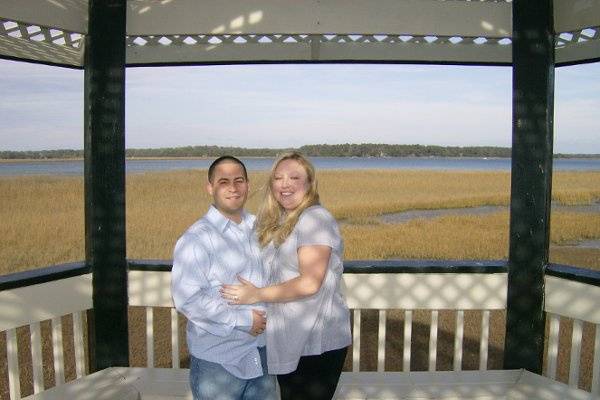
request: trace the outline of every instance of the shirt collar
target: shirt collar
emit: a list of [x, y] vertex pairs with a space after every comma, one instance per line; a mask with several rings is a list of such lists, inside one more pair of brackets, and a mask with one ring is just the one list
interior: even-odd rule
[[[211, 205], [206, 215], [206, 217], [210, 223], [216, 227], [219, 231], [223, 232], [232, 224], [238, 225], [233, 221], [226, 217], [213, 205]], [[254, 223], [255, 217], [244, 210], [242, 212], [242, 219], [240, 227], [244, 226], [245, 229], [252, 229]]]

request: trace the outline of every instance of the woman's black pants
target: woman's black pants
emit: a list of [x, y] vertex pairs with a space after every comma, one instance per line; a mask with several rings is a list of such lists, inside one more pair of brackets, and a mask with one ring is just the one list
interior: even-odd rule
[[300, 358], [297, 369], [291, 373], [277, 376], [280, 387], [282, 400], [330, 400], [334, 395], [344, 363], [347, 351], [347, 348], [343, 348], [326, 352], [322, 354], [313, 356], [304, 356]]

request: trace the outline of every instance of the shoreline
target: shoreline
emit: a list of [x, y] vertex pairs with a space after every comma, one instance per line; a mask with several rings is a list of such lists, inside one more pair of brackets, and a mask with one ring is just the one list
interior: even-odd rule
[[[443, 156], [439, 155], [407, 156], [384, 156], [380, 157], [368, 156], [345, 156], [323, 155], [307, 157], [311, 158], [360, 159], [446, 159], [469, 160], [510, 160], [512, 157], [488, 156]], [[44, 163], [61, 162], [84, 161], [84, 158], [74, 157], [76, 158], [34, 158], [12, 159], [6, 159], [0, 158], [0, 164], [25, 163]], [[126, 157], [126, 161], [177, 160], [208, 160], [217, 158], [217, 156], [212, 156], [208, 157], [204, 156], [174, 157]], [[554, 155], [554, 160], [600, 160], [600, 155], [591, 154], [590, 156], [575, 155], [571, 157], [563, 155], [558, 156]], [[243, 159], [273, 159], [277, 156], [234, 156]]]
[[[85, 159], [81, 158], [52, 158], [40, 159], [31, 158], [27, 159], [0, 159], [0, 163], [31, 163], [38, 162], [43, 163], [59, 162], [82, 161]], [[206, 160], [211, 159], [214, 157], [126, 157], [126, 160]], [[269, 157], [242, 157], [245, 158], [271, 158]]]

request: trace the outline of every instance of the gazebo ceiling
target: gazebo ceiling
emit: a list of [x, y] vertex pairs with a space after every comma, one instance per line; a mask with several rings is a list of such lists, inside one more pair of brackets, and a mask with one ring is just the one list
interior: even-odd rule
[[[474, 64], [511, 64], [512, 1], [422, 0], [129, 0], [127, 14], [127, 44], [126, 57], [128, 65], [231, 63], [286, 62], [408, 62]], [[0, 57], [77, 67], [83, 67], [88, 7], [87, 0], [1, 0], [0, 5]], [[557, 65], [600, 60], [600, 0], [554, 0], [555, 56]]]

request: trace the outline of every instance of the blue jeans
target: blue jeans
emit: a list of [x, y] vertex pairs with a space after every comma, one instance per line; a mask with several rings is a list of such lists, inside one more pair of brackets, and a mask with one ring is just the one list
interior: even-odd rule
[[194, 400], [277, 400], [276, 385], [276, 381], [275, 377], [266, 373], [266, 353], [263, 346], [259, 351], [264, 372], [262, 376], [251, 379], [242, 379], [233, 375], [226, 370], [219, 364], [196, 358], [190, 355], [190, 384]]

